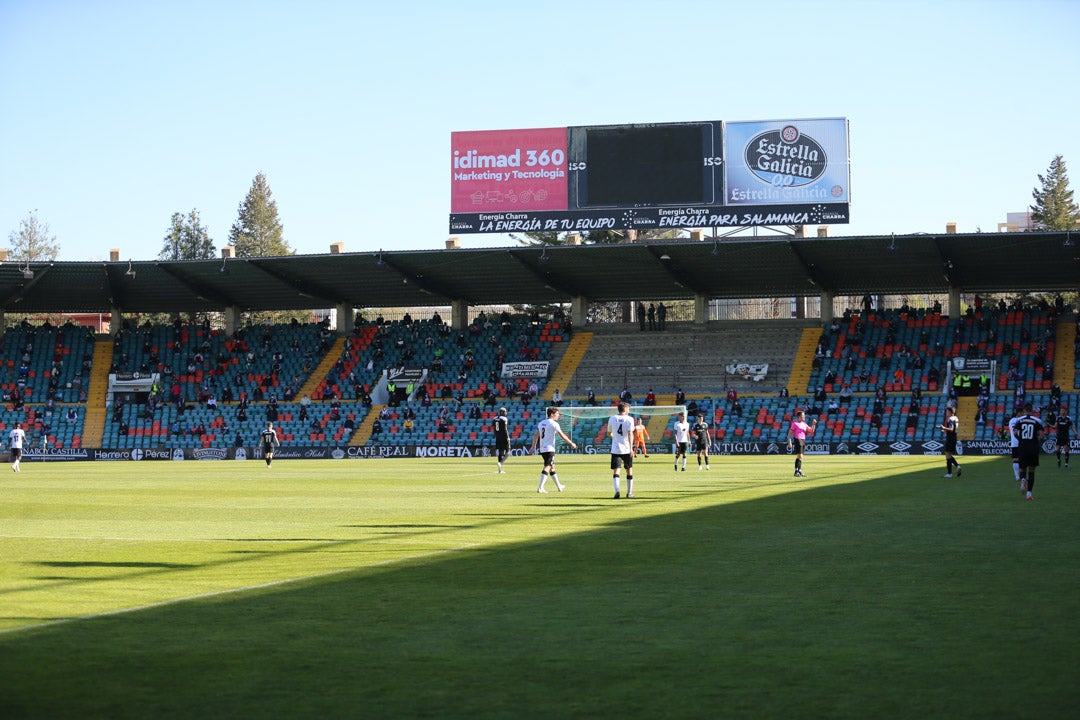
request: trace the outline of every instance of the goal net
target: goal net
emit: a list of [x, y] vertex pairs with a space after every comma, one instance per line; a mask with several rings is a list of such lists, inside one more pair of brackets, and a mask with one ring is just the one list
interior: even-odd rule
[[[608, 443], [607, 432], [608, 420], [619, 412], [616, 405], [607, 406], [560, 406], [562, 429], [579, 445], [599, 445]], [[671, 431], [674, 424], [686, 411], [686, 407], [682, 405], [648, 406], [631, 405], [629, 415], [634, 418], [641, 418], [648, 434], [647, 445], [652, 446], [666, 446], [672, 444]]]

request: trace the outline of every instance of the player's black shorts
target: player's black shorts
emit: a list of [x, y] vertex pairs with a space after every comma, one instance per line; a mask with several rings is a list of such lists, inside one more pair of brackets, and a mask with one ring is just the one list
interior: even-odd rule
[[22, 454], [22, 448], [10, 448], [10, 457], [11, 461], [14, 461], [20, 459]]
[[1069, 439], [1067, 438], [1061, 439], [1059, 438], [1056, 443], [1056, 450], [1070, 450]]
[[957, 438], [954, 436], [947, 436], [945, 440], [944, 447], [945, 452], [947, 452], [951, 454], [955, 454], [957, 449]]
[[1011, 457], [1014, 462], [1018, 462], [1020, 454], [1019, 446], [1011, 446]]
[[554, 450], [550, 452], [541, 452], [540, 455], [542, 457], [543, 461], [545, 467], [554, 465], [555, 454]]
[[792, 441], [792, 453], [797, 455], [802, 453], [804, 449], [805, 443], [805, 439], [793, 438]]
[[688, 442], [681, 442], [677, 444], [677, 454], [685, 456], [687, 452], [688, 446]]
[[1033, 468], [1039, 466], [1039, 453], [1038, 449], [1032, 450], [1026, 450], [1022, 448], [1019, 454], [1018, 463], [1021, 468]]
[[610, 467], [613, 470], [619, 469], [620, 465], [628, 470], [632, 469], [633, 461], [633, 454], [611, 454]]
[[709, 443], [706, 439], [705, 441], [699, 440], [695, 440], [695, 452], [699, 453], [703, 452], [708, 454], [708, 449]]
[[266, 455], [272, 455], [275, 447], [271, 444], [263, 444], [263, 453]]

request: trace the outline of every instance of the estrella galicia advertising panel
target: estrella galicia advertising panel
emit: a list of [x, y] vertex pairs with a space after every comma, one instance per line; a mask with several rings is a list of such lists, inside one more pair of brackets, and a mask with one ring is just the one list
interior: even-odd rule
[[731, 227], [849, 223], [849, 177], [848, 121], [843, 118], [725, 123], [721, 121], [454, 132], [451, 136], [451, 233], [561, 232], [698, 227]]

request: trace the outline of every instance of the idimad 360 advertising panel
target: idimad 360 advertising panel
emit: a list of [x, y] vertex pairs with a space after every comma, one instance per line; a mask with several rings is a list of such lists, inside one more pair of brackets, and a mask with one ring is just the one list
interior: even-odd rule
[[727, 227], [849, 223], [849, 163], [847, 119], [826, 119], [734, 122], [711, 121], [676, 123], [456, 132], [451, 136], [451, 233], [556, 232], [696, 227]]

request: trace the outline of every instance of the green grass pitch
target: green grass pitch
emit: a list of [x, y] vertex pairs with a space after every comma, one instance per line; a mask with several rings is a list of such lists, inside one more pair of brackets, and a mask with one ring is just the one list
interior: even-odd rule
[[563, 455], [557, 461], [566, 492], [538, 495], [539, 459], [513, 458], [501, 476], [490, 459], [326, 461], [277, 461], [269, 471], [261, 462], [24, 463], [23, 472], [0, 474], [0, 718], [18, 718], [980, 718], [1072, 718], [1080, 706], [1080, 466], [1066, 471], [1044, 457], [1032, 503], [1023, 501], [1006, 458], [966, 458], [962, 478], [943, 479], [943, 457], [807, 457], [805, 481], [793, 479], [790, 457], [714, 457], [711, 471], [673, 472], [669, 455], [637, 461], [634, 500], [615, 500], [606, 456]]

